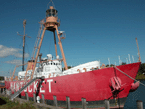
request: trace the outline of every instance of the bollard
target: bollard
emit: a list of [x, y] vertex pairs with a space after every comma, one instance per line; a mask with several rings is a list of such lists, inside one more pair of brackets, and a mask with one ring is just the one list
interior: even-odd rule
[[137, 105], [137, 109], [143, 109], [143, 102], [140, 100], [138, 100], [136, 101]]
[[67, 109], [70, 109], [70, 98], [68, 97], [66, 97]]
[[33, 93], [33, 99], [35, 103], [36, 101], [36, 95], [37, 94]]
[[39, 96], [35, 97], [37, 98], [37, 103], [40, 103], [40, 97]]
[[3, 90], [2, 94], [5, 95], [5, 88], [3, 88]]
[[54, 106], [58, 107], [57, 106], [57, 97], [55, 96], [53, 96], [54, 100]]
[[44, 94], [41, 94], [42, 98], [42, 103], [45, 104], [45, 101]]
[[84, 98], [82, 98], [82, 109], [87, 109], [86, 103], [86, 99]]
[[105, 109], [110, 109], [110, 107], [109, 100], [105, 100]]
[[29, 100], [29, 98], [28, 93], [25, 93], [25, 95], [28, 102]]

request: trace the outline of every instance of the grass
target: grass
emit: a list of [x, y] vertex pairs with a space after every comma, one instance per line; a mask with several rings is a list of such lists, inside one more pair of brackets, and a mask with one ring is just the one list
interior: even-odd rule
[[145, 80], [145, 75], [143, 74], [137, 74], [136, 78], [135, 79], [141, 80]]
[[32, 104], [31, 102], [26, 102], [21, 104], [17, 101], [11, 101], [6, 97], [0, 97], [1, 98], [0, 101], [1, 99], [0, 104], [0, 109], [36, 109]]

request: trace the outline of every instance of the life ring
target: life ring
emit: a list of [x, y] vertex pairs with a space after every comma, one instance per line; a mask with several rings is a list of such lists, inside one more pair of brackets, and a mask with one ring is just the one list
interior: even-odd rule
[[105, 64], [102, 64], [102, 67], [105, 68], [106, 67]]
[[82, 69], [86, 71], [84, 72], [87, 72], [86, 68], [84, 68]]
[[76, 70], [80, 73], [80, 69]]
[[53, 73], [53, 78], [55, 74], [56, 73]]
[[105, 68], [106, 68], [105, 64], [102, 64], [101, 68], [100, 66], [100, 69]]

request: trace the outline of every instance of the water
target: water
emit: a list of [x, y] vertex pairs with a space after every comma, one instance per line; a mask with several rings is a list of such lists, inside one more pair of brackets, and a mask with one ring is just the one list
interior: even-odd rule
[[[144, 109], [145, 109], [145, 87], [144, 86], [140, 84], [139, 88], [134, 92], [131, 92], [128, 97], [125, 104], [124, 109], [137, 109], [137, 106], [136, 101], [139, 100], [143, 101], [143, 105]], [[145, 80], [143, 81], [139, 81], [142, 82], [144, 84], [145, 84]]]

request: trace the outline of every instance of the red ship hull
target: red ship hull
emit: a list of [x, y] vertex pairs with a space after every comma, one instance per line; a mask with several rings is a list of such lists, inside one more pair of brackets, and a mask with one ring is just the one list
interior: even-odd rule
[[[135, 81], [113, 67], [108, 67], [110, 68], [105, 68], [87, 72], [74, 74], [61, 76], [50, 78], [45, 78], [41, 85], [41, 87], [38, 87], [37, 81], [41, 81], [38, 79], [24, 90], [21, 94], [21, 95], [24, 99], [26, 92], [30, 98], [33, 98], [33, 93], [34, 93], [42, 98], [42, 93], [44, 96], [45, 100], [49, 100], [50, 102], [53, 100], [53, 96], [56, 96], [58, 101], [60, 104], [66, 101], [66, 97], [69, 97], [72, 104], [77, 102], [79, 103], [80, 102], [81, 103], [82, 98], [85, 98], [88, 103], [88, 105], [90, 104], [94, 105], [94, 103], [100, 102], [105, 100], [106, 99], [112, 100], [114, 104], [114, 99], [119, 98], [123, 100], [123, 104], [125, 103], [124, 101], [125, 99], [128, 95], [131, 88], [131, 84]], [[137, 74], [141, 63], [137, 61], [137, 63], [128, 64], [119, 66], [115, 66], [119, 69], [124, 72], [131, 77], [135, 79], [135, 78]], [[25, 85], [23, 81], [5, 81], [6, 89], [11, 89], [12, 93], [13, 93], [18, 90]], [[113, 85], [113, 81], [111, 81], [115, 76], [116, 78], [119, 83], [114, 86]], [[117, 86], [118, 84], [119, 88], [118, 90]], [[116, 87], [116, 89], [113, 88]]]

